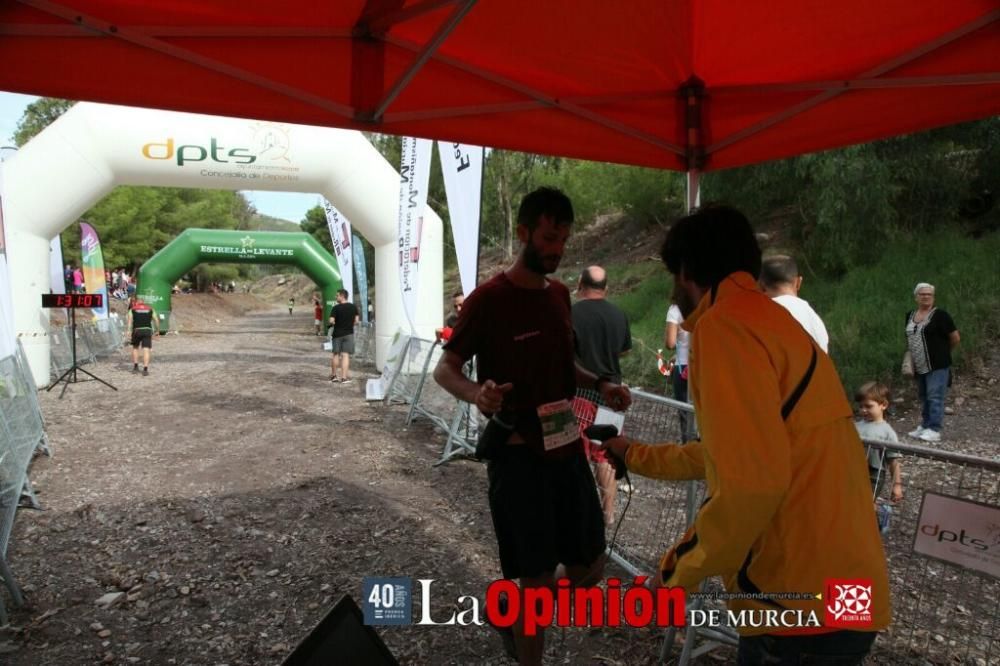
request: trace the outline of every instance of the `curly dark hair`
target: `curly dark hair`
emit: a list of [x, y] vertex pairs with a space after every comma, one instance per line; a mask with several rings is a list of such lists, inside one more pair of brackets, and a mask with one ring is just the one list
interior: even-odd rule
[[551, 187], [540, 187], [524, 197], [519, 208], [517, 218], [517, 224], [526, 226], [529, 230], [534, 230], [542, 216], [551, 217], [556, 224], [572, 224], [574, 220], [574, 211], [569, 197], [559, 190]]
[[678, 220], [668, 231], [660, 252], [661, 258], [670, 273], [678, 275], [683, 271], [687, 278], [704, 287], [714, 287], [727, 276], [737, 271], [746, 271], [757, 280], [761, 269], [761, 251], [749, 221], [739, 210], [726, 205], [707, 205]]

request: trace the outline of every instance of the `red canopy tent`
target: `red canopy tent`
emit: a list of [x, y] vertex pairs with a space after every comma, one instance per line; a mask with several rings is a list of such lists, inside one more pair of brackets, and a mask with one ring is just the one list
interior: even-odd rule
[[721, 169], [1000, 114], [1000, 6], [996, 0], [935, 2], [851, 0], [631, 0], [619, 3], [589, 0], [344, 0], [333, 2], [220, 0], [137, 2], [127, 0], [17, 0], [0, 5], [0, 89], [58, 97], [430, 137], [533, 152], [680, 170]]

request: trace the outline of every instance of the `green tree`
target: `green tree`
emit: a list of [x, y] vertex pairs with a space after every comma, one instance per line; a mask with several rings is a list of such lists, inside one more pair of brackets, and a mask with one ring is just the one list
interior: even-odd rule
[[16, 146], [21, 147], [64, 113], [77, 102], [62, 99], [43, 97], [28, 105], [17, 125], [13, 138]]
[[328, 227], [325, 211], [322, 206], [318, 205], [307, 211], [300, 223], [300, 229], [314, 237], [323, 247], [333, 255], [334, 251]]
[[484, 188], [482, 205], [483, 215], [481, 230], [493, 238], [494, 243], [502, 248], [508, 257], [513, 255], [517, 208], [521, 199], [534, 188], [549, 158], [529, 153], [494, 149], [490, 153], [484, 164]]

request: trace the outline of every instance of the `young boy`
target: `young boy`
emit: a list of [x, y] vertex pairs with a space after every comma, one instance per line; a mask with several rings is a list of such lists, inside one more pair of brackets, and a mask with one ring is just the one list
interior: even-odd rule
[[295, 298], [290, 298], [288, 302], [288, 311], [289, 315], [292, 315], [295, 302]]
[[[862, 439], [893, 443], [898, 443], [897, 435], [890, 425], [884, 420], [884, 413], [888, 409], [890, 397], [889, 389], [883, 384], [873, 381], [863, 384], [857, 391], [855, 397], [861, 419], [855, 422], [858, 433]], [[876, 499], [876, 513], [881, 531], [885, 532], [888, 527], [889, 508], [880, 506], [877, 501], [887, 475], [891, 476], [892, 486], [890, 498], [892, 503], [897, 503], [903, 499], [901, 475], [900, 453], [893, 451], [868, 447], [868, 462], [873, 494]]]

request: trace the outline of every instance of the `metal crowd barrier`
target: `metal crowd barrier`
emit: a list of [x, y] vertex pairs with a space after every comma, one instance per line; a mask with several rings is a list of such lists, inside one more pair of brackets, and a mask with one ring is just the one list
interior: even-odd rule
[[408, 337], [402, 352], [398, 356], [391, 381], [386, 390], [385, 399], [386, 404], [400, 403], [405, 404], [412, 404], [421, 384], [425, 381], [425, 372], [427, 368], [428, 355], [433, 352], [433, 348], [437, 346], [435, 342], [415, 337]]
[[[18, 350], [16, 354], [0, 360], [0, 447], [0, 577], [16, 605], [23, 605], [23, 597], [6, 561], [6, 557], [15, 516], [23, 490], [31, 485], [26, 485], [28, 465], [35, 450], [44, 439], [44, 426], [38, 406], [36, 389], [22, 351]], [[0, 624], [6, 623], [6, 609], [0, 599]]]
[[[598, 487], [602, 497], [609, 491], [615, 493], [615, 520], [608, 533], [617, 537], [609, 552], [610, 558], [634, 575], [647, 575], [656, 570], [660, 557], [669, 545], [684, 532], [701, 489], [702, 483], [664, 481], [651, 479], [632, 474], [628, 484], [624, 479], [616, 484], [613, 489]], [[630, 438], [650, 443], [666, 441], [679, 442], [682, 435], [682, 415], [694, 414], [690, 404], [637, 390], [632, 392], [632, 406], [624, 415], [622, 434]], [[598, 394], [590, 390], [578, 390], [577, 397], [599, 407], [603, 404]], [[581, 409], [577, 404], [574, 410], [584, 428], [593, 422], [593, 414]]]
[[[904, 499], [893, 506], [888, 529], [883, 538], [889, 569], [893, 619], [890, 629], [879, 636], [872, 653], [901, 656], [908, 660], [933, 663], [1000, 664], [1000, 579], [964, 566], [930, 558], [913, 550], [919, 529], [934, 527], [918, 525], [922, 500], [927, 492], [956, 497], [1000, 509], [1000, 457], [993, 460], [903, 443], [887, 445], [883, 442], [866, 440], [865, 444], [871, 449], [896, 451], [903, 454], [901, 460]], [[977, 534], [995, 564], [1000, 563], [1000, 524], [999, 520], [990, 534]], [[891, 492], [891, 482], [883, 489], [886, 496]], [[968, 548], [959, 542], [955, 548]]]
[[353, 362], [371, 365], [375, 365], [375, 328], [373, 323], [359, 323], [355, 328], [355, 353], [353, 357]]
[[[76, 342], [77, 364], [82, 365], [96, 362], [98, 358], [112, 355], [125, 344], [124, 322], [113, 313], [109, 318], [90, 322], [78, 322], [76, 328]], [[53, 377], [58, 377], [72, 366], [72, 326], [53, 327], [50, 332], [50, 366]]]

